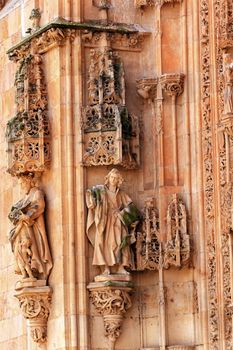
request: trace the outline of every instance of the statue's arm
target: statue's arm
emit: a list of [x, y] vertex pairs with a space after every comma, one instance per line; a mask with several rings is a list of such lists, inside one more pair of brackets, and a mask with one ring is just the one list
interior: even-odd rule
[[42, 191], [40, 190], [38, 190], [34, 195], [33, 200], [32, 200], [28, 209], [26, 213], [25, 214], [30, 220], [34, 220], [38, 218], [41, 214], [43, 214], [45, 207], [44, 195]]
[[96, 203], [94, 198], [93, 197], [91, 190], [87, 190], [86, 193], [86, 204], [88, 209], [94, 209], [96, 207]]

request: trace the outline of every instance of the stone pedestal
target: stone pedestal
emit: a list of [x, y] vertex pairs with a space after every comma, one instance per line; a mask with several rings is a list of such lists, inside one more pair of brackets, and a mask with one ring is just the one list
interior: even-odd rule
[[21, 310], [23, 315], [28, 321], [30, 329], [30, 333], [33, 341], [39, 344], [46, 342], [47, 338], [47, 323], [50, 311], [51, 300], [52, 294], [52, 288], [45, 286], [35, 286], [33, 287], [24, 287], [21, 289], [18, 288], [15, 296], [19, 301]]
[[115, 343], [121, 333], [121, 329], [123, 320], [123, 317], [126, 312], [132, 305], [130, 296], [133, 289], [133, 285], [131, 281], [131, 275], [117, 275], [100, 275], [95, 277], [95, 282], [89, 284], [87, 288], [89, 289], [90, 293], [90, 299], [92, 303], [98, 311], [103, 317], [104, 323], [105, 335], [108, 339], [108, 350], [115, 350]]

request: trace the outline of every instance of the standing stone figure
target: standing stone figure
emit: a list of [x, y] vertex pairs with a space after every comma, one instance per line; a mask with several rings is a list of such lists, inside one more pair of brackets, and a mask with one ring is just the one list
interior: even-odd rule
[[105, 178], [105, 184], [95, 186], [87, 191], [86, 198], [88, 210], [87, 227], [87, 235], [94, 248], [93, 265], [97, 265], [103, 267], [103, 274], [107, 275], [111, 273], [111, 267], [115, 266], [117, 267], [116, 272], [119, 274], [128, 274], [124, 267], [133, 268], [133, 260], [131, 252], [130, 245], [134, 242], [134, 238], [130, 234], [130, 226], [138, 220], [138, 211], [132, 202], [130, 197], [120, 189], [123, 179], [120, 173], [117, 169], [112, 169]]
[[25, 196], [13, 206], [9, 215], [9, 218], [15, 227], [10, 231], [9, 238], [15, 258], [15, 272], [25, 278], [46, 280], [52, 267], [52, 261], [48, 244], [44, 220], [44, 211], [45, 207], [44, 194], [36, 185], [33, 176], [28, 175], [26, 176], [20, 176], [20, 183]]
[[225, 60], [224, 79], [225, 86], [224, 91], [224, 114], [232, 114], [233, 112], [233, 60], [232, 55], [228, 54], [225, 54]]

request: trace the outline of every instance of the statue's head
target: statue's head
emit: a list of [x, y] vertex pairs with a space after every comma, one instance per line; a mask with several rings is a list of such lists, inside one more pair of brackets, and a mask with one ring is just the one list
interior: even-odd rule
[[35, 187], [35, 183], [34, 174], [28, 173], [30, 174], [25, 175], [21, 175], [19, 178], [19, 182], [23, 191], [27, 194], [28, 194], [31, 188]]
[[109, 184], [110, 184], [117, 187], [118, 188], [120, 187], [124, 180], [122, 176], [118, 170], [114, 168], [109, 172], [105, 178], [105, 185], [109, 186]]

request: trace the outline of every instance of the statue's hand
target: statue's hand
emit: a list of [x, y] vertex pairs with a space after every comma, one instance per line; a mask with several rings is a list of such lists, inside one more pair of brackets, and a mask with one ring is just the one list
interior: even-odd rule
[[31, 220], [29, 216], [24, 214], [22, 214], [19, 219], [19, 222], [24, 222], [28, 224], [31, 224]]

